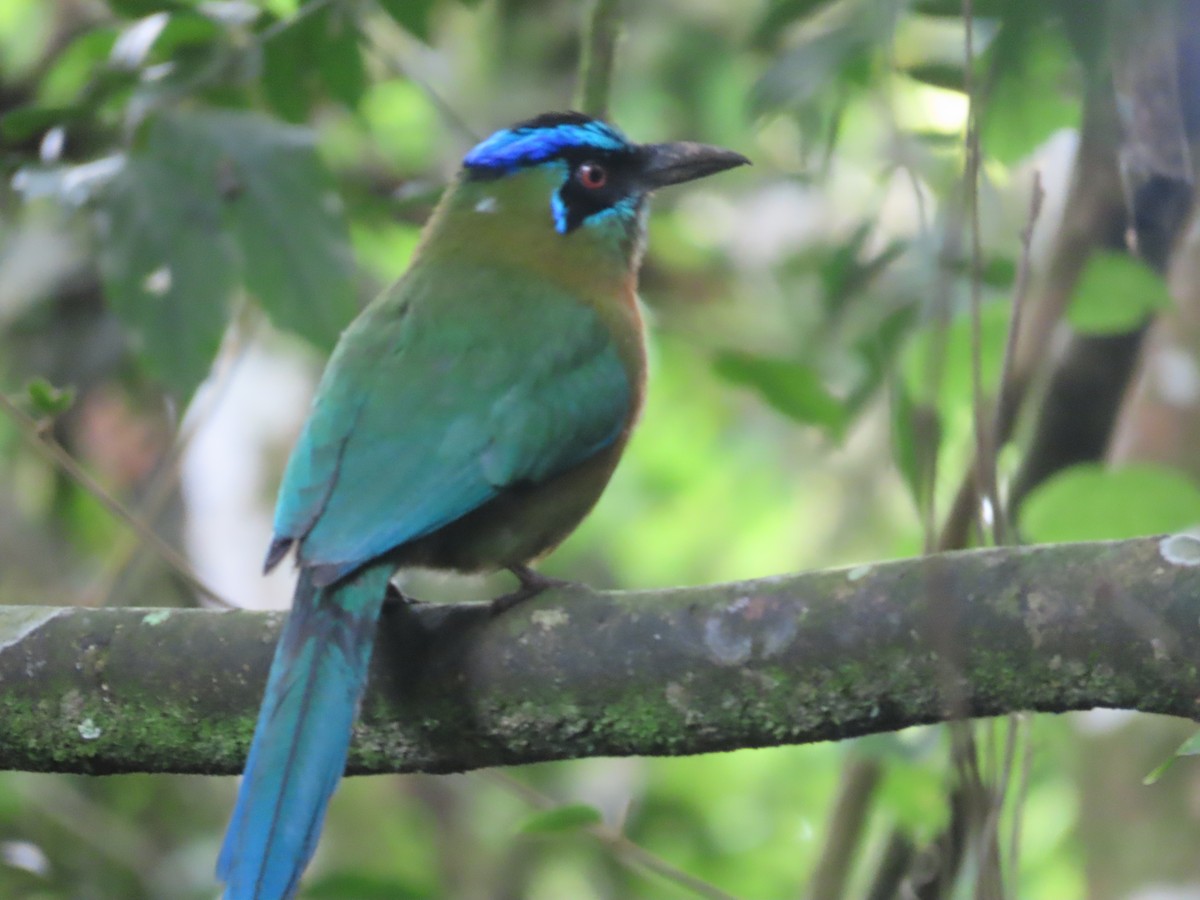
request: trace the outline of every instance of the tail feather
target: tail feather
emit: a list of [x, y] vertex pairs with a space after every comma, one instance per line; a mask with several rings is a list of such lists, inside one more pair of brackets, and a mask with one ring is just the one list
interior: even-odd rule
[[237, 801], [217, 865], [217, 876], [226, 883], [225, 900], [286, 900], [294, 895], [302, 872], [314, 852], [329, 800], [344, 770], [353, 724], [365, 683], [376, 625], [390, 572], [385, 566], [368, 568], [327, 588], [317, 588], [307, 571], [301, 571], [292, 608], [277, 647]]

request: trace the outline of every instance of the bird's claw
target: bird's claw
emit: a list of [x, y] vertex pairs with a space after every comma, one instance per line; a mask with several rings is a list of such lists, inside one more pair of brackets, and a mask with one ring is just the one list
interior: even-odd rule
[[389, 582], [383, 603], [382, 610], [385, 615], [391, 615], [406, 607], [410, 608], [423, 605], [427, 602], [405, 594], [395, 583]]
[[502, 613], [537, 595], [550, 588], [567, 586], [573, 583], [568, 580], [546, 576], [527, 566], [513, 566], [508, 569], [520, 582], [517, 589], [493, 599], [490, 604], [493, 615]]

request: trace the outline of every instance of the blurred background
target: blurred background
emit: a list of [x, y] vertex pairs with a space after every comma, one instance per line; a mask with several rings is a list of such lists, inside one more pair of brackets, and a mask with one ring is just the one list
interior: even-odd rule
[[[1200, 524], [1200, 308], [1192, 210], [1194, 130], [1200, 122], [1200, 5], [1194, 2], [975, 0], [967, 65], [964, 4], [939, 0], [673, 0], [657, 4], [605, 1], [599, 11], [620, 26], [608, 113], [636, 141], [695, 139], [743, 151], [755, 166], [657, 196], [641, 290], [651, 324], [652, 387], [640, 429], [600, 506], [542, 570], [609, 589], [698, 584], [879, 560], [977, 544], [1119, 538]], [[3, 0], [0, 28], [0, 604], [286, 606], [293, 583], [286, 566], [262, 579], [274, 491], [327, 352], [354, 311], [405, 268], [425, 218], [467, 148], [498, 126], [574, 103], [582, 49], [596, 40], [592, 3], [531, 0]], [[1195, 729], [1188, 723], [1114, 711], [982, 723], [974, 731], [977, 764], [939, 727], [853, 741], [676, 759], [594, 759], [464, 775], [355, 778], [342, 783], [302, 897], [319, 898], [1019, 897], [1023, 898], [1200, 898], [1200, 771], [1186, 759], [1142, 784]], [[0, 772], [0, 897], [88, 900], [215, 897], [212, 866], [235, 792], [235, 779], [161, 776], [80, 777]], [[422, 580], [412, 590], [424, 599], [485, 598], [508, 588], [504, 580]], [[997, 487], [975, 497], [976, 418]], [[974, 779], [987, 795], [981, 815], [965, 815], [962, 797]], [[595, 807], [604, 827], [583, 827], [588, 817], [544, 811]]]

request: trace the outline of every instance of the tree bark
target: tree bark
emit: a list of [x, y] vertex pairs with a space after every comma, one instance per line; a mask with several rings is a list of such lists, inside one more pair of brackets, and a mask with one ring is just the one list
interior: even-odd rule
[[[1200, 538], [1182, 535], [1119, 542], [982, 550], [721, 585], [657, 591], [598, 593], [580, 585], [554, 589], [498, 616], [483, 605], [398, 605], [385, 612], [349, 766], [352, 773], [441, 772], [596, 755], [675, 755], [846, 738], [962, 716], [989, 716], [1016, 710], [1061, 711], [1103, 706], [1195, 717], [1200, 713]], [[0, 607], [0, 768], [102, 774], [136, 771], [231, 774], [242, 769], [281, 614], [191, 610]]]

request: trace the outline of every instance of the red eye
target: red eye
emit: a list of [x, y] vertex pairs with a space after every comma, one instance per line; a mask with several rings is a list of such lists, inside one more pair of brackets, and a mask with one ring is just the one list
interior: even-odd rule
[[606, 184], [608, 176], [606, 169], [597, 163], [588, 161], [581, 164], [577, 170], [579, 182], [586, 188], [592, 190], [598, 190]]

